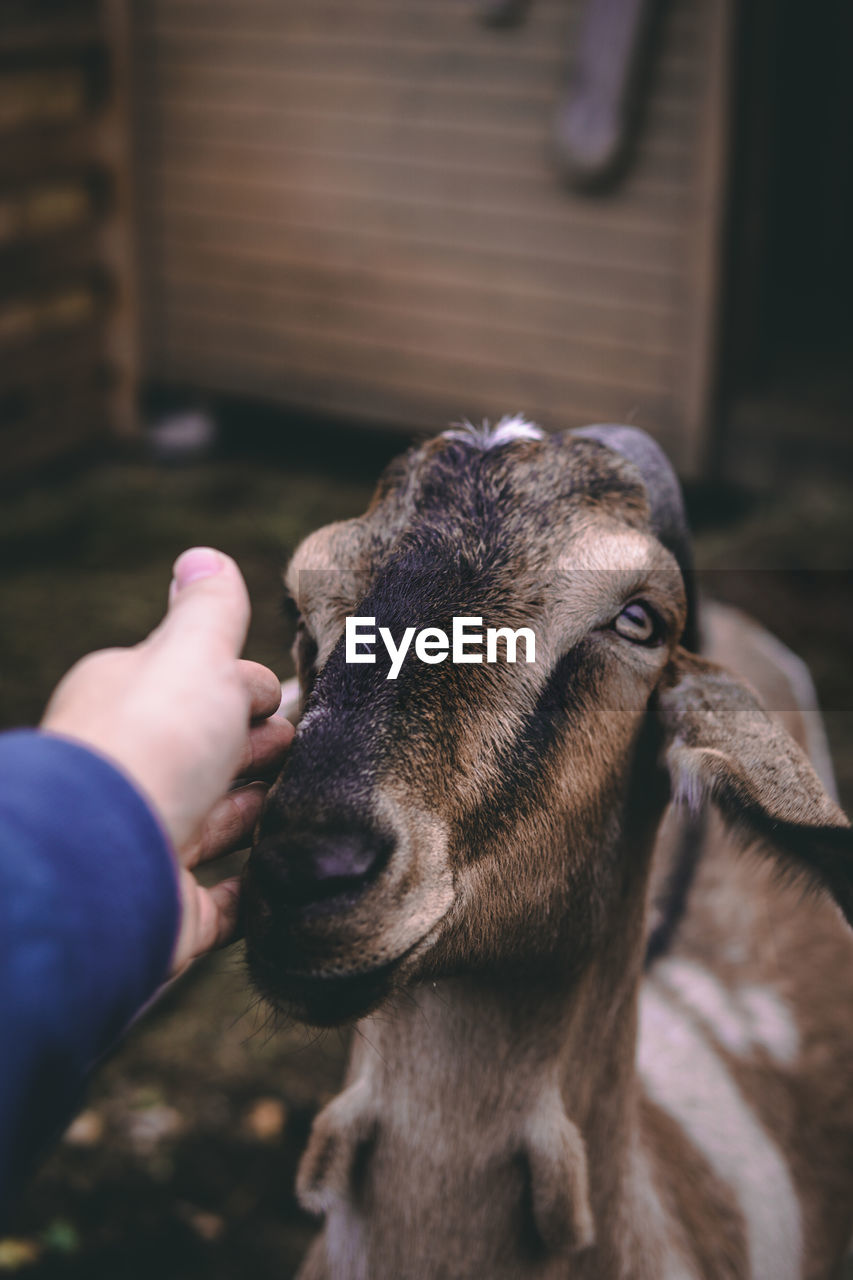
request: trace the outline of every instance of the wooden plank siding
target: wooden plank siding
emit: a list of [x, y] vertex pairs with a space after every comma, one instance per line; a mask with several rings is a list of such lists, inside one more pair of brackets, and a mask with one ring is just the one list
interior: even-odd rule
[[698, 0], [669, 6], [640, 145], [628, 174], [610, 195], [576, 195], [561, 186], [548, 152], [550, 122], [564, 85], [581, 0], [538, 0], [524, 25], [508, 33], [486, 30], [462, 0], [150, 0], [135, 8], [137, 159], [145, 370], [149, 378], [274, 399], [283, 404], [402, 429], [441, 427], [447, 420], [523, 411], [555, 429], [594, 419], [631, 420], [658, 433], [686, 473], [700, 469], [705, 447], [712, 374], [716, 263], [725, 158], [721, 145], [727, 0]]
[[131, 435], [137, 428], [136, 301], [129, 183], [131, 155], [127, 99], [127, 0], [5, 0], [0, 28], [0, 335], [0, 483], [43, 462], [88, 448], [107, 433]]

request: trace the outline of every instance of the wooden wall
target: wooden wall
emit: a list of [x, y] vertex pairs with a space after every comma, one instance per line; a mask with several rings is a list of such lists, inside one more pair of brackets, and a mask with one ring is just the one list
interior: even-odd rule
[[82, 447], [106, 432], [131, 433], [135, 425], [136, 375], [136, 306], [130, 214], [126, 0], [4, 0], [0, 29], [0, 439], [0, 477]]
[[536, 0], [524, 25], [508, 32], [485, 29], [464, 0], [146, 0], [135, 7], [135, 80], [145, 373], [150, 378], [264, 398], [357, 422], [436, 429], [452, 419], [522, 411], [554, 429], [593, 420], [630, 420], [656, 431], [688, 474], [702, 468], [713, 384], [718, 252], [725, 158], [726, 0], [683, 0], [668, 7], [648, 111], [633, 166], [612, 195], [584, 196], [563, 190], [548, 152], [549, 126], [564, 83], [580, 6], [578, 0]]

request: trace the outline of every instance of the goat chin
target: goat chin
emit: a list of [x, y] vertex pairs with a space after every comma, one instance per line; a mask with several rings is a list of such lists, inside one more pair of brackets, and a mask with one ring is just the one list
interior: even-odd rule
[[250, 954], [248, 958], [250, 977], [257, 990], [282, 1013], [309, 1026], [328, 1028], [345, 1024], [365, 1016], [380, 1006], [392, 990], [397, 964], [389, 963], [369, 972], [330, 976], [319, 976], [277, 972], [273, 983], [268, 980], [268, 967], [262, 958]]

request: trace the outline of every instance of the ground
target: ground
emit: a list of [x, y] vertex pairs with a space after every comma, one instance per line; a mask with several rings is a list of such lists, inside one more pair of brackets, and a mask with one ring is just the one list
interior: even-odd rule
[[[318, 1037], [298, 1027], [274, 1025], [247, 987], [239, 945], [200, 965], [145, 1016], [95, 1079], [82, 1113], [32, 1182], [0, 1241], [0, 1271], [19, 1270], [30, 1279], [157, 1280], [283, 1280], [292, 1275], [314, 1228], [292, 1198], [295, 1168], [315, 1109], [338, 1088], [347, 1036], [334, 1032]], [[323, 523], [364, 510], [377, 469], [372, 456], [329, 466], [309, 458], [288, 464], [226, 459], [168, 469], [137, 461], [102, 463], [7, 494], [0, 508], [0, 591], [5, 613], [0, 642], [0, 702], [3, 727], [36, 721], [52, 685], [73, 660], [93, 647], [131, 643], [158, 621], [173, 559], [186, 545], [208, 541], [232, 553], [244, 568], [256, 609], [246, 655], [290, 674], [288, 627], [280, 606], [280, 568], [300, 537]], [[844, 802], [853, 808], [853, 591], [853, 519], [847, 490], [826, 488], [726, 504], [697, 492], [694, 504], [700, 526], [697, 549], [707, 588], [758, 616], [810, 663], [825, 712]]]

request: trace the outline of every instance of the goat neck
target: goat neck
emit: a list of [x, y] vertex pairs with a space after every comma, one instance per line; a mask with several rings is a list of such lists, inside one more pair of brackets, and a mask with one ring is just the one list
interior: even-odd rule
[[633, 1154], [639, 1145], [634, 1069], [637, 993], [643, 957], [644, 890], [649, 853], [637, 856], [620, 859], [627, 875], [623, 894], [611, 905], [601, 947], [580, 970], [556, 956], [538, 976], [468, 974], [426, 981], [394, 994], [377, 1013], [359, 1022], [345, 1091], [320, 1118], [299, 1179], [304, 1202], [311, 1203], [311, 1185], [322, 1165], [327, 1179], [329, 1133], [348, 1154], [348, 1175], [337, 1185], [338, 1199], [323, 1193], [330, 1274], [358, 1275], [353, 1256], [371, 1277], [411, 1274], [471, 1275], [470, 1241], [483, 1241], [487, 1253], [477, 1263], [492, 1277], [517, 1274], [520, 1264], [532, 1275], [619, 1275], [622, 1255], [636, 1253], [637, 1216], [629, 1208]]

